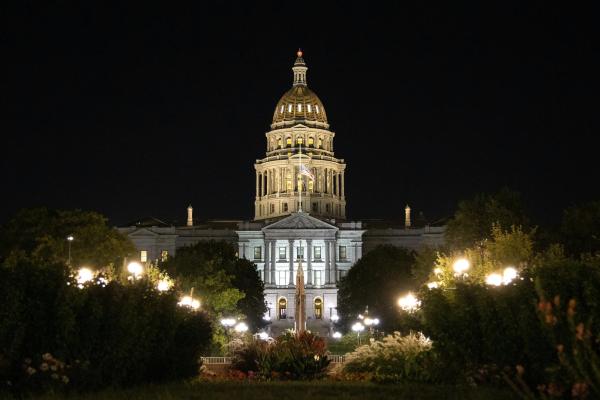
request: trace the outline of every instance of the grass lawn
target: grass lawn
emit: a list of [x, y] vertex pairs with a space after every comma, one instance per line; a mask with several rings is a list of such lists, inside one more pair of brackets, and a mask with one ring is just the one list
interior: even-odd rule
[[216, 400], [276, 400], [309, 399], [313, 400], [326, 399], [387, 399], [394, 400], [413, 399], [417, 400], [426, 399], [462, 400], [477, 399], [487, 400], [514, 399], [515, 395], [508, 390], [503, 390], [487, 388], [471, 388], [451, 386], [416, 384], [392, 385], [382, 385], [360, 382], [239, 382], [235, 381], [219, 382], [203, 382], [195, 381], [187, 383], [174, 383], [162, 385], [150, 385], [124, 390], [108, 390], [96, 393], [79, 396], [73, 395], [67, 397], [55, 396], [39, 397], [35, 400], [49, 399], [118, 400], [177, 400], [181, 399]]

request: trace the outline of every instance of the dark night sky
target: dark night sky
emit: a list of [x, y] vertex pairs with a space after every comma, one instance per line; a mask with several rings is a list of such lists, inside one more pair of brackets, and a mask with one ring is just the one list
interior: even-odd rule
[[599, 198], [597, 149], [592, 136], [598, 133], [599, 54], [594, 10], [553, 8], [546, 2], [524, 2], [515, 6], [503, 1], [495, 8], [453, 3], [451, 8], [374, 6], [374, 2], [307, 3], [303, 2], [212, 3], [196, 2], [194, 8], [168, 2], [112, 7], [93, 3], [41, 2], [36, 6], [2, 6], [2, 45], [1, 130], [2, 134], [0, 223], [20, 208], [42, 205], [58, 208], [80, 208], [101, 211], [116, 225], [149, 215], [183, 221], [187, 205], [192, 202], [197, 218], [252, 218], [254, 195], [253, 161], [265, 155], [265, 137], [277, 99], [292, 85], [291, 68], [297, 48], [302, 46], [308, 66], [308, 84], [324, 102], [333, 131], [336, 155], [348, 163], [346, 178], [349, 218], [401, 218], [406, 202], [432, 220], [451, 214], [458, 200], [506, 186], [521, 192], [538, 223], [557, 222], [563, 208], [574, 203]]

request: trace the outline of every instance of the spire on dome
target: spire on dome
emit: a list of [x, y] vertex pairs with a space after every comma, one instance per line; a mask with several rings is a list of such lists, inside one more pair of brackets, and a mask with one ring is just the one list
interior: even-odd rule
[[301, 49], [298, 49], [297, 54], [296, 52], [297, 57], [295, 61], [294, 65], [292, 69], [294, 74], [294, 80], [293, 85], [296, 86], [300, 85], [307, 86], [306, 75], [307, 68], [303, 57], [303, 53]]

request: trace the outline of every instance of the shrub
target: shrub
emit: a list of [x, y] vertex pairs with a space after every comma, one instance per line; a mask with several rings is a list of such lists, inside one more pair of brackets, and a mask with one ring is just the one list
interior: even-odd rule
[[[448, 378], [467, 379], [474, 383], [489, 382], [491, 375], [497, 378], [507, 369], [511, 371], [518, 365], [527, 372], [520, 378], [533, 387], [553, 380], [560, 362], [556, 350], [557, 344], [563, 344], [565, 348], [570, 348], [568, 339], [573, 337], [573, 327], [566, 321], [560, 320], [549, 329], [544, 320], [556, 316], [538, 315], [539, 302], [552, 304], [555, 310], [560, 306], [564, 308], [571, 298], [577, 303], [577, 318], [586, 317], [576, 323], [583, 322], [591, 332], [600, 332], [599, 320], [590, 317], [600, 315], [600, 267], [567, 260], [562, 261], [538, 266], [530, 271], [525, 271], [513, 284], [499, 287], [458, 283], [453, 290], [425, 290], [420, 294], [422, 301], [421, 315], [422, 319], [422, 331], [435, 342], [436, 351], [443, 362]], [[546, 294], [553, 294], [549, 299]]]
[[436, 358], [432, 348], [432, 342], [421, 333], [413, 333], [403, 336], [397, 331], [391, 335], [385, 336], [381, 341], [373, 340], [367, 345], [361, 346], [353, 352], [346, 355], [346, 362], [340, 366], [342, 376], [358, 376], [380, 382], [404, 382], [408, 381], [423, 382], [428, 382], [435, 379], [435, 369], [439, 366], [435, 365]]
[[143, 279], [132, 284], [109, 283], [105, 285], [88, 284], [80, 290], [70, 276], [70, 271], [63, 265], [39, 266], [26, 262], [11, 268], [0, 267], [0, 362], [1, 382], [30, 382], [20, 388], [33, 390], [44, 387], [39, 382], [40, 374], [35, 374], [34, 379], [23, 380], [23, 362], [27, 359], [33, 360], [49, 352], [65, 366], [84, 365], [76, 379], [69, 378], [69, 386], [81, 389], [90, 389], [113, 385], [129, 385], [192, 376], [197, 373], [199, 354], [209, 343], [211, 335], [210, 323], [204, 313], [195, 313], [176, 305], [178, 300], [174, 292], [159, 293], [149, 281]]
[[268, 379], [274, 378], [279, 379], [317, 379], [323, 377], [330, 361], [327, 355], [325, 343], [323, 339], [308, 332], [304, 332], [298, 335], [288, 332], [271, 342], [267, 342], [254, 340], [243, 345], [234, 350], [233, 368], [247, 373], [254, 372], [263, 378]]

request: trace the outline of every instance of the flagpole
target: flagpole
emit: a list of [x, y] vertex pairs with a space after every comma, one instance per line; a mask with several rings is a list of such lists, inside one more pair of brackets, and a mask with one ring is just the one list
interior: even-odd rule
[[299, 212], [302, 212], [302, 193], [303, 185], [301, 163], [302, 152], [301, 151], [302, 143], [299, 143], [299, 168], [298, 172], [301, 179], [300, 181], [299, 190]]

